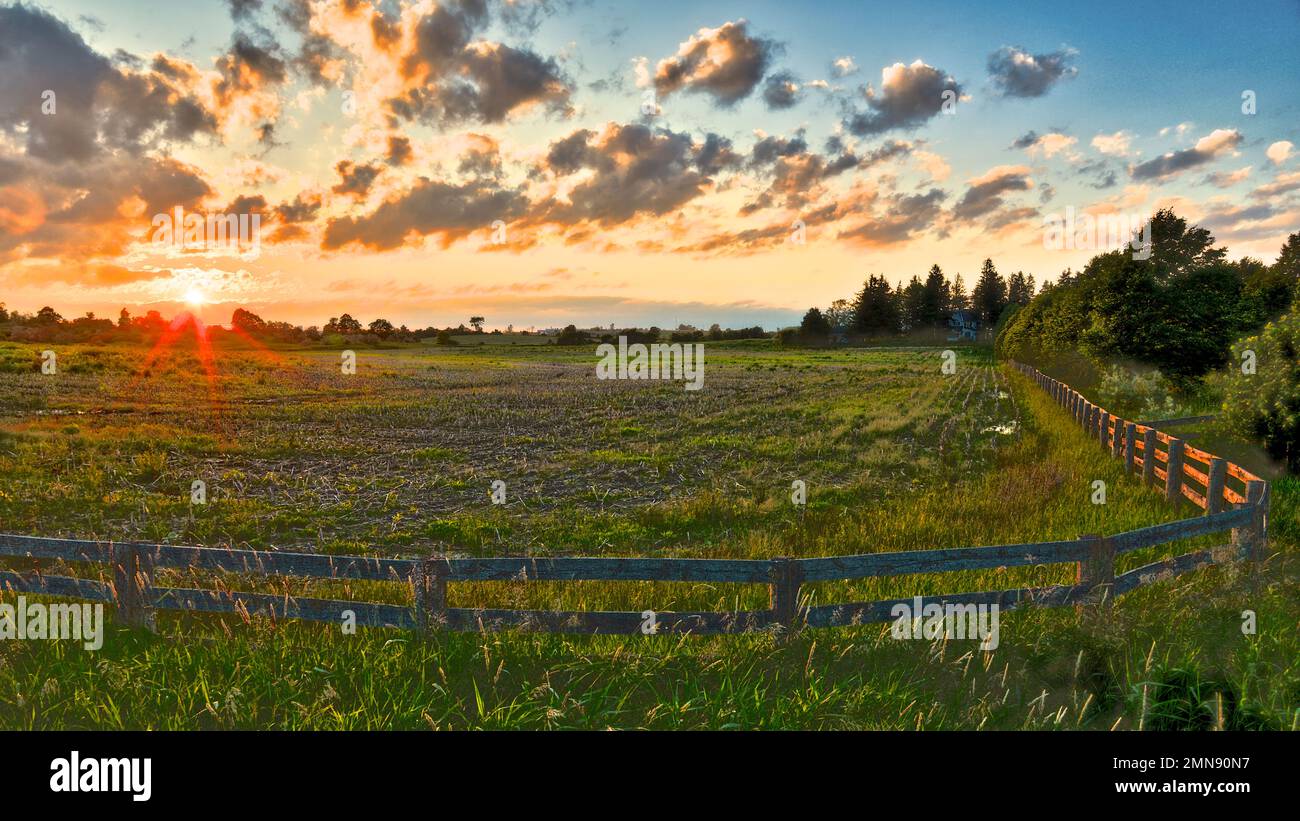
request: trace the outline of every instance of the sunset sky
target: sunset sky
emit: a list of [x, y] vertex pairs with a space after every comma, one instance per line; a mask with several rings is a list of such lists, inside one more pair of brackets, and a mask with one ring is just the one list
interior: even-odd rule
[[[482, 313], [490, 326], [790, 324], [808, 307], [851, 295], [871, 272], [902, 282], [936, 262], [971, 285], [986, 255], [1006, 274], [1019, 269], [1042, 279], [1083, 264], [1093, 251], [1044, 249], [1044, 218], [1067, 211], [1145, 215], [1164, 205], [1211, 229], [1234, 258], [1249, 254], [1271, 263], [1287, 235], [1300, 229], [1300, 2], [1136, 4], [772, 2], [237, 0], [174, 2], [75, 0], [7, 6], [0, 0], [0, 302], [28, 313], [49, 303], [66, 316], [180, 309], [188, 295], [210, 322], [226, 322], [237, 305], [271, 318], [318, 325], [343, 312], [415, 326], [455, 324]], [[185, 248], [156, 242], [155, 219], [179, 206], [189, 213], [260, 215], [258, 248]]]

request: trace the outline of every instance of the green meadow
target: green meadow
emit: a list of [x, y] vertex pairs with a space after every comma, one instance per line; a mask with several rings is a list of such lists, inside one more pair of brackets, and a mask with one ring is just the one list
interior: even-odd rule
[[[57, 374], [40, 373], [41, 345], [0, 344], [0, 533], [382, 556], [664, 556], [734, 558], [832, 555], [1052, 540], [1120, 531], [1197, 515], [1130, 478], [1037, 387], [978, 348], [960, 349], [955, 373], [943, 374], [938, 348], [787, 350], [767, 340], [707, 344], [704, 390], [685, 391], [681, 382], [596, 380], [594, 348], [505, 342], [486, 345], [404, 345], [358, 351], [356, 374], [342, 373], [339, 350], [217, 346], [210, 357], [191, 344], [156, 352], [128, 345], [60, 345]], [[1102, 608], [1025, 609], [1002, 613], [999, 646], [987, 653], [974, 641], [895, 640], [888, 625], [714, 637], [416, 633], [282, 622], [259, 616], [158, 615], [156, 633], [110, 625], [102, 649], [90, 653], [73, 641], [0, 641], [0, 728], [571, 729], [1296, 729], [1300, 716], [1300, 587], [1296, 559], [1298, 483], [1284, 477], [1273, 483], [1272, 558], [1262, 567], [1228, 564], [1146, 586]], [[764, 586], [637, 582], [451, 584], [450, 606], [612, 610], [752, 609], [768, 606]], [[811, 605], [1072, 582], [1073, 566], [1053, 565], [806, 585]], [[160, 583], [411, 604], [411, 589], [399, 583], [309, 581], [170, 573]], [[1118, 571], [1226, 540], [1226, 534], [1122, 556]], [[94, 575], [94, 568], [42, 564], [43, 573]], [[794, 482], [807, 486], [806, 505], [791, 503]], [[1106, 482], [1106, 503], [1092, 503], [1096, 480]], [[1256, 633], [1241, 630], [1247, 609], [1256, 615]], [[205, 504], [192, 502], [195, 481], [204, 483]], [[6, 569], [34, 570], [32, 562], [9, 560]], [[491, 498], [495, 482], [504, 482], [504, 504]]]

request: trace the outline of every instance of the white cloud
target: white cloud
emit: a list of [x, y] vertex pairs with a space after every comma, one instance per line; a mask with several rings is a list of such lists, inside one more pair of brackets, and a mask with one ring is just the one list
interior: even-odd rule
[[831, 65], [831, 70], [834, 77], [841, 78], [857, 73], [859, 69], [852, 56], [843, 56], [834, 60]]
[[1271, 144], [1266, 151], [1266, 156], [1276, 165], [1280, 165], [1288, 159], [1293, 154], [1294, 145], [1289, 141], [1278, 141]]
[[1123, 157], [1128, 155], [1133, 135], [1123, 130], [1119, 130], [1111, 134], [1097, 134], [1091, 141], [1091, 146], [1101, 153], [1111, 156]]

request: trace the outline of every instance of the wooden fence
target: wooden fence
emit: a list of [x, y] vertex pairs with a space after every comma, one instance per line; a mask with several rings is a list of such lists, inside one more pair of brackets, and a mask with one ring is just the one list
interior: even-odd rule
[[[1206, 511], [1205, 515], [1108, 536], [1094, 535], [1054, 542], [806, 558], [758, 560], [544, 557], [395, 559], [0, 535], [0, 557], [22, 558], [35, 564], [34, 571], [0, 571], [0, 590], [68, 597], [113, 604], [120, 622], [151, 628], [156, 611], [251, 614], [341, 624], [350, 611], [357, 625], [430, 630], [481, 631], [510, 628], [564, 633], [629, 634], [648, 632], [649, 622], [642, 611], [614, 612], [452, 608], [446, 601], [450, 582], [514, 581], [641, 581], [761, 584], [769, 587], [769, 609], [741, 611], [654, 612], [654, 632], [708, 634], [771, 630], [784, 633], [807, 627], [831, 627], [890, 621], [896, 604], [913, 604], [913, 599], [810, 605], [800, 592], [804, 584], [890, 576], [1060, 564], [1076, 564], [1075, 584], [921, 597], [922, 605], [998, 604], [1003, 610], [1030, 604], [1050, 606], [1104, 602], [1139, 586], [1234, 558], [1263, 559], [1266, 548], [1268, 485], [1247, 471], [1157, 431], [1112, 417], [1068, 387], [1024, 365], [1013, 365], [1042, 386], [1115, 456], [1151, 483], [1162, 482], [1167, 499], [1188, 498]], [[260, 576], [389, 582], [410, 587], [414, 606], [192, 588], [159, 587], [153, 582], [158, 569], [211, 571]], [[1115, 575], [1115, 557], [1154, 545], [1231, 531], [1231, 545], [1186, 553]], [[40, 566], [47, 561], [101, 565], [100, 578], [47, 575]]]

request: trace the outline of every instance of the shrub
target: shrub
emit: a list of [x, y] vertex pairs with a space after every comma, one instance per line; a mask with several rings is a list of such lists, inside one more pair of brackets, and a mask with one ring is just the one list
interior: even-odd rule
[[1136, 372], [1121, 366], [1112, 366], [1105, 369], [1094, 390], [1100, 402], [1112, 412], [1131, 419], [1144, 419], [1151, 420], [1178, 416], [1178, 404], [1174, 398], [1174, 386], [1157, 370]]
[[[1290, 471], [1300, 470], [1300, 361], [1300, 309], [1295, 309], [1266, 326], [1259, 334], [1239, 340], [1233, 348], [1232, 364], [1223, 378], [1224, 399], [1219, 424], [1223, 430], [1241, 438], [1261, 440], [1270, 456], [1285, 460]], [[1250, 358], [1253, 353], [1254, 368], [1247, 368]]]

